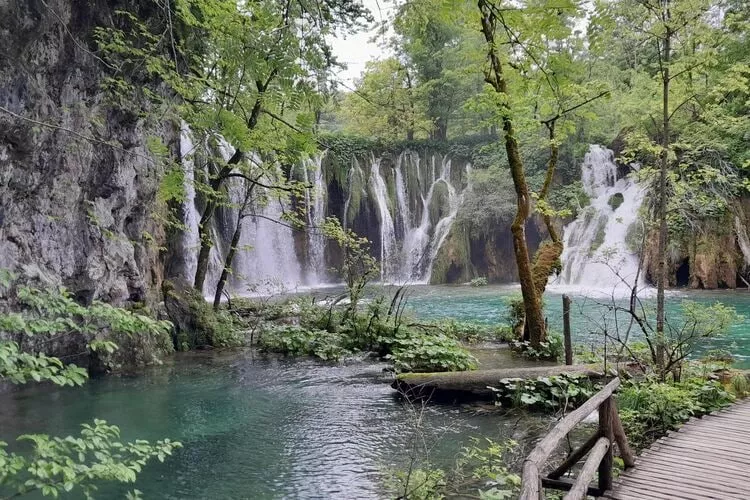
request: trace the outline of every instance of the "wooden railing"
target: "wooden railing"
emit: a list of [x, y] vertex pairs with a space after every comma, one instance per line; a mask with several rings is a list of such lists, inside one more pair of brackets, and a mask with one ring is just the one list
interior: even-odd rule
[[[613, 447], [616, 442], [626, 467], [635, 466], [635, 458], [630, 448], [618, 413], [613, 395], [620, 384], [620, 378], [615, 378], [577, 409], [566, 416], [539, 442], [524, 462], [520, 500], [538, 500], [544, 498], [544, 488], [549, 488], [568, 491], [563, 500], [579, 500], [588, 496], [600, 496], [607, 490], [612, 489], [613, 473]], [[598, 430], [579, 448], [575, 450], [554, 470], [545, 477], [541, 476], [546, 462], [562, 440], [567, 436], [576, 425], [597, 409], [599, 417]], [[588, 454], [589, 455], [575, 480], [561, 477]], [[598, 486], [593, 488], [590, 484], [598, 470]]]

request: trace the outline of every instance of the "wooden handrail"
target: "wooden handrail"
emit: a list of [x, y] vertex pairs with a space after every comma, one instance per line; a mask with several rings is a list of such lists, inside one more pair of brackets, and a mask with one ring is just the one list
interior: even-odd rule
[[[520, 500], [536, 500], [544, 498], [543, 491], [544, 486], [565, 490], [569, 490], [565, 500], [579, 500], [592, 493], [602, 493], [612, 487], [613, 445], [616, 441], [626, 467], [632, 467], [635, 462], [616, 409], [616, 404], [612, 396], [621, 383], [619, 377], [610, 381], [606, 386], [577, 409], [566, 416], [540, 441], [524, 461]], [[556, 469], [544, 479], [541, 474], [545, 464], [558, 445], [572, 430], [578, 424], [597, 409], [599, 413], [599, 427], [596, 433], [574, 452]], [[592, 453], [585, 464], [583, 470], [575, 482], [558, 479], [588, 453]], [[596, 468], [599, 473], [599, 482], [597, 490], [588, 487]]]

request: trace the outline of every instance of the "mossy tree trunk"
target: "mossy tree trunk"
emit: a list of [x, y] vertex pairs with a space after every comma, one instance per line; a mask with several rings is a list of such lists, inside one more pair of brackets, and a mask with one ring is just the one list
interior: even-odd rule
[[525, 224], [530, 214], [530, 196], [528, 186], [508, 103], [510, 96], [502, 64], [498, 55], [495, 34], [497, 20], [491, 6], [484, 0], [479, 0], [478, 5], [481, 16], [482, 32], [488, 47], [489, 68], [485, 72], [485, 81], [491, 85], [496, 92], [504, 95], [503, 104], [502, 122], [505, 135], [505, 148], [510, 167], [517, 200], [517, 211], [511, 226], [514, 249], [524, 304], [525, 320], [525, 328], [532, 346], [538, 347], [540, 343], [546, 340], [546, 331], [540, 295], [535, 284], [525, 231]]

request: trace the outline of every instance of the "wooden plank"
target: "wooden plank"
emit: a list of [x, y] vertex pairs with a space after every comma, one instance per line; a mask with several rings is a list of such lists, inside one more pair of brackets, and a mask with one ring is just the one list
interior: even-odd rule
[[719, 466], [723, 469], [735, 471], [739, 473], [745, 473], [748, 467], [744, 464], [737, 464], [733, 462], [727, 462], [725, 461], [720, 464], [715, 463], [716, 455], [678, 453], [673, 450], [669, 449], [660, 451], [650, 450], [644, 453], [642, 457], [657, 460], [662, 458], [674, 461], [678, 461], [682, 460], [695, 463], [710, 468], [713, 466]]
[[724, 432], [728, 432], [734, 433], [738, 435], [746, 436], [750, 435], [750, 428], [743, 428], [726, 424], [717, 421], [713, 418], [709, 425], [703, 426], [684, 426], [680, 428], [680, 430], [685, 429], [706, 428], [713, 429]]
[[[609, 439], [605, 437], [600, 437], [592, 449], [589, 456], [576, 479], [574, 484], [570, 491], [564, 496], [564, 500], [580, 500], [586, 497], [588, 487], [597, 471], [601, 474], [600, 466], [608, 452], [611, 457], [611, 443]], [[608, 488], [602, 488], [601, 477], [600, 478], [599, 491], [605, 491], [611, 488], [611, 468], [609, 469], [610, 479]]]
[[696, 490], [722, 491], [729, 494], [735, 493], [748, 489], [744, 482], [744, 476], [736, 476], [731, 479], [720, 478], [706, 473], [689, 474], [684, 470], [669, 470], [665, 467], [659, 469], [654, 467], [642, 469], [634, 470], [626, 475], [622, 480], [643, 480], [678, 485], [691, 491]]
[[704, 438], [730, 442], [745, 445], [750, 445], [750, 434], [736, 434], [718, 429], [714, 429], [709, 427], [694, 427], [696, 428], [684, 429], [680, 429], [676, 434], [677, 439], [681, 436], [687, 439], [694, 437]]
[[668, 494], [667, 498], [673, 499], [678, 498], [689, 500], [705, 500], [709, 498], [726, 498], [725, 493], [722, 497], [720, 493], [713, 494], [709, 491], [697, 491], [694, 489], [683, 486], [678, 482], [649, 477], [646, 478], [629, 476], [624, 479], [623, 485], [630, 485], [637, 484], [646, 489], [663, 493]]
[[[695, 441], [684, 441], [676, 439], [667, 441], [662, 438], [656, 442], [669, 447], [698, 452], [703, 451], [710, 451], [711, 454], [715, 455], [719, 454], [733, 458], [742, 457], [742, 450], [730, 449], [722, 443], [714, 443], [707, 440]], [[742, 464], [747, 462], [741, 461]], [[736, 454], [738, 450], [740, 454]], [[738, 460], [732, 460], [737, 462]]]
[[731, 483], [725, 482], [724, 478], [720, 478], [715, 476], [703, 475], [697, 477], [685, 474], [685, 471], [648, 468], [644, 469], [636, 469], [626, 477], [629, 479], [640, 479], [668, 484], [690, 491], [718, 491], [730, 494], [745, 492], [745, 497], [749, 491], [746, 486], [743, 486], [739, 479], [735, 478]]
[[657, 489], [652, 485], [643, 485], [639, 483], [632, 482], [630, 483], [624, 483], [616, 487], [613, 491], [613, 493], [623, 492], [628, 495], [634, 496], [640, 500], [646, 499], [667, 500], [675, 500], [675, 496], [674, 493], [661, 491]]
[[735, 415], [725, 413], [715, 414], [704, 418], [707, 422], [714, 421], [718, 422], [722, 422], [728, 425], [746, 425], [750, 421], [747, 417], [743, 417]]
[[673, 497], [653, 495], [651, 491], [644, 491], [636, 489], [624, 488], [618, 488], [609, 492], [602, 498], [605, 498], [615, 500], [673, 500]]
[[649, 477], [658, 480], [666, 480], [672, 482], [676, 481], [680, 484], [692, 485], [699, 488], [706, 488], [727, 491], [731, 493], [735, 491], [746, 490], [750, 487], [744, 480], [745, 475], [735, 474], [733, 477], [724, 475], [712, 474], [708, 471], [702, 471], [699, 469], [682, 468], [678, 465], [672, 464], [667, 465], [663, 464], [653, 464], [640, 469], [636, 469], [624, 476], [628, 478]]
[[658, 471], [663, 470], [678, 473], [689, 473], [696, 477], [707, 475], [711, 477], [721, 478], [727, 481], [734, 481], [738, 476], [743, 477], [746, 471], [736, 470], [728, 470], [721, 467], [721, 464], [715, 464], [715, 467], [707, 467], [706, 462], [700, 462], [680, 461], [676, 458], [670, 457], [666, 455], [662, 455], [654, 458], [644, 456], [639, 461], [638, 467], [647, 470]]

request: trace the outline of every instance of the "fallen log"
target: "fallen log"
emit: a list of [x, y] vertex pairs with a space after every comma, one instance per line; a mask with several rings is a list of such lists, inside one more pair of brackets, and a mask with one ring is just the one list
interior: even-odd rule
[[482, 370], [460, 372], [408, 373], [398, 374], [391, 386], [408, 398], [430, 399], [434, 401], [451, 402], [481, 400], [491, 400], [495, 398], [495, 392], [488, 387], [497, 386], [500, 380], [510, 378], [535, 379], [533, 378], [564, 374], [579, 374], [595, 380], [601, 380], [616, 376], [615, 372], [611, 370], [606, 374], [601, 364], [587, 364], [583, 365], [565, 365]]

